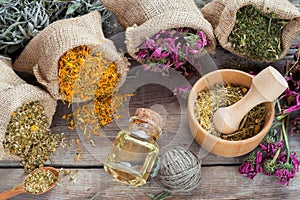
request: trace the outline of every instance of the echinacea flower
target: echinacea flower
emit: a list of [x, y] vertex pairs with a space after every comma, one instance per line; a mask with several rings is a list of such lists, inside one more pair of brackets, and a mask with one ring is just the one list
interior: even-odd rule
[[279, 179], [279, 182], [276, 183], [281, 183], [283, 185], [288, 186], [291, 179], [294, 178], [295, 174], [292, 170], [292, 168], [291, 164], [285, 163], [287, 164], [280, 165], [279, 170], [278, 168], [275, 172], [275, 177], [276, 175]]
[[251, 179], [253, 179], [257, 174], [259, 170], [260, 163], [262, 162], [262, 153], [258, 151], [257, 151], [255, 155], [254, 152], [250, 153], [248, 157], [246, 157], [244, 161], [240, 167], [239, 166], [239, 171], [242, 175], [247, 177]]
[[266, 154], [266, 156], [270, 158], [272, 155], [276, 155], [275, 154], [279, 148], [281, 148], [283, 145], [283, 141], [278, 141], [280, 142], [268, 143], [261, 143], [260, 146], [261, 150]]
[[[258, 171], [269, 176], [274, 175], [279, 178], [277, 183], [288, 186], [290, 182], [296, 175], [299, 171], [300, 163], [296, 156], [296, 152], [291, 152], [289, 145], [288, 138], [289, 123], [291, 126], [291, 133], [300, 133], [300, 117], [297, 117], [290, 121], [291, 113], [299, 112], [300, 110], [300, 46], [296, 46], [298, 50], [295, 54], [295, 61], [290, 63], [290, 65], [285, 76], [289, 86], [287, 90], [276, 101], [276, 105], [278, 109], [277, 116], [269, 133], [264, 140], [259, 146], [259, 151], [262, 150], [262, 157], [263, 161], [258, 165], [259, 170]], [[254, 162], [246, 161], [239, 168], [240, 173], [248, 177], [252, 178], [256, 175], [257, 171], [254, 170]], [[252, 151], [249, 155], [253, 155]], [[280, 133], [280, 136], [277, 134]]]
[[274, 174], [276, 170], [276, 162], [273, 161], [273, 159], [267, 159], [260, 168], [260, 172], [261, 172], [266, 175], [270, 176]]
[[199, 66], [195, 63], [192, 57], [202, 52], [203, 48], [210, 44], [204, 32], [200, 31], [197, 32], [191, 29], [187, 28], [179, 28], [175, 29], [164, 30], [157, 33], [152, 37], [147, 39], [139, 48], [139, 50], [136, 54], [135, 59], [143, 64], [145, 70], [160, 72], [165, 76], [168, 76], [170, 67], [171, 67], [180, 72], [185, 76], [192, 74], [189, 70], [191, 66], [197, 65], [196, 70]]
[[[298, 171], [299, 171], [299, 167], [300, 163], [296, 156], [296, 153], [295, 152], [291, 153], [289, 158], [290, 162], [287, 162], [288, 158], [284, 159], [287, 161], [281, 163], [275, 173], [275, 177], [276, 175], [279, 179], [279, 182], [277, 183], [280, 183], [286, 186], [288, 186], [291, 179], [293, 179]], [[283, 160], [282, 158], [281, 160]]]

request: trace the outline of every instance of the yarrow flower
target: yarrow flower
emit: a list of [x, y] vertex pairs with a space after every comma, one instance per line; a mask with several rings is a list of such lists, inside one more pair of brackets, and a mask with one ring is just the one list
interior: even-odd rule
[[157, 33], [152, 37], [147, 39], [139, 48], [139, 50], [136, 54], [135, 59], [141, 63], [143, 63], [144, 69], [147, 71], [161, 72], [163, 76], [169, 76], [169, 70], [171, 67], [187, 76], [193, 73], [194, 69], [200, 67], [198, 63], [192, 62], [194, 61], [193, 56], [194, 56], [202, 52], [203, 48], [209, 45], [209, 42], [204, 32], [200, 31], [197, 32], [191, 29], [187, 28], [180, 28], [176, 29], [163, 30]]
[[[288, 83], [289, 87], [284, 93], [276, 102], [278, 109], [278, 113], [275, 121], [269, 133], [260, 145], [256, 153], [252, 152], [250, 154], [251, 159], [246, 159], [239, 168], [239, 172], [243, 175], [253, 179], [255, 175], [259, 172], [269, 176], [274, 175], [279, 178], [277, 183], [288, 186], [290, 182], [295, 176], [299, 170], [300, 163], [296, 156], [296, 153], [291, 151], [289, 147], [288, 138], [287, 134], [289, 129], [286, 125], [291, 125], [290, 133], [300, 133], [300, 118], [297, 117], [290, 121], [289, 121], [291, 113], [299, 112], [300, 108], [300, 61], [299, 63], [300, 48], [295, 54], [295, 62], [290, 63], [290, 67], [287, 71], [285, 77]], [[253, 160], [257, 160], [261, 161], [253, 163]], [[277, 134], [280, 130], [280, 136]]]

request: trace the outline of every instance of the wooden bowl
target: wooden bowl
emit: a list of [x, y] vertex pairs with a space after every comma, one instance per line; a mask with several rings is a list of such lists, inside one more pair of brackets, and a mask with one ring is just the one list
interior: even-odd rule
[[248, 153], [258, 146], [268, 132], [272, 124], [274, 117], [274, 103], [272, 102], [265, 103], [267, 113], [265, 118], [265, 122], [264, 126], [260, 132], [256, 135], [250, 138], [244, 140], [238, 141], [230, 141], [222, 139], [213, 135], [209, 133], [203, 128], [199, 124], [194, 114], [194, 106], [197, 99], [197, 94], [201, 91], [213, 86], [217, 83], [230, 83], [234, 85], [242, 85], [246, 87], [250, 88], [253, 78], [250, 74], [237, 70], [227, 69], [210, 72], [198, 80], [193, 87], [190, 93], [188, 101], [188, 110], [189, 124], [190, 130], [195, 139], [201, 146], [201, 147], [214, 154], [225, 157], [234, 157], [243, 155]]

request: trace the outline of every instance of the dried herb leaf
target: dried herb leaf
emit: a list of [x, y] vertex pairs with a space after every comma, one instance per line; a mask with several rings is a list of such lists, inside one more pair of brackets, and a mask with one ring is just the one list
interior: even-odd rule
[[266, 109], [264, 105], [259, 105], [250, 110], [247, 114], [243, 119], [237, 132], [230, 134], [223, 134], [217, 131], [213, 122], [213, 114], [221, 107], [226, 107], [232, 105], [238, 101], [247, 93], [248, 89], [242, 86], [233, 86], [228, 84], [226, 85], [217, 85], [207, 90], [199, 92], [197, 100], [194, 106], [194, 113], [196, 118], [201, 126], [205, 129], [211, 134], [226, 140], [230, 140], [235, 141], [246, 139], [252, 137], [260, 132], [260, 131], [264, 125], [264, 121], [266, 114]]
[[39, 169], [35, 171], [35, 172], [25, 179], [25, 183], [24, 186], [25, 190], [31, 193], [35, 194], [44, 192], [50, 188], [58, 179], [58, 177], [53, 174], [50, 170], [45, 170]]
[[27, 173], [33, 170], [38, 167], [42, 167], [44, 163], [48, 160], [51, 153], [55, 151], [58, 144], [58, 139], [57, 135], [51, 132], [47, 118], [44, 112], [44, 108], [38, 101], [26, 103], [19, 107], [12, 115], [9, 124], [7, 125], [7, 129], [3, 143], [4, 149], [10, 153], [18, 156], [22, 159], [21, 163]]
[[271, 60], [278, 59], [281, 54], [282, 50], [281, 38], [282, 36], [282, 31], [284, 27], [288, 22], [287, 20], [277, 19], [275, 13], [268, 14], [264, 14], [253, 6], [249, 5], [241, 8], [237, 13], [235, 25], [228, 39], [231, 44], [233, 49], [248, 58], [261, 61], [266, 60]]
[[89, 13], [90, 11], [97, 10], [101, 13], [103, 22], [106, 22], [106, 19], [111, 16], [111, 12], [105, 9], [101, 2], [97, 0], [59, 0], [37, 0], [33, 1], [27, 0], [1, 0], [0, 13], [0, 54], [13, 54], [17, 51], [23, 49], [32, 38], [50, 24], [55, 21], [67, 18], [76, 17]]

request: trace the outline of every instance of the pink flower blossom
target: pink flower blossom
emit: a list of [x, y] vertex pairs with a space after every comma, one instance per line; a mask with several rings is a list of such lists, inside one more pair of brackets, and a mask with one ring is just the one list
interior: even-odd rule
[[270, 176], [274, 174], [276, 170], [277, 165], [276, 161], [275, 163], [272, 159], [265, 159], [262, 165], [260, 166], [259, 171], [264, 174], [268, 176]]
[[136, 54], [135, 59], [144, 64], [145, 70], [160, 72], [165, 76], [168, 76], [168, 71], [170, 67], [174, 68], [182, 73], [186, 76], [192, 73], [187, 70], [190, 69], [186, 66], [193, 65], [197, 65], [193, 61], [192, 56], [197, 54], [202, 51], [205, 46], [210, 45], [208, 40], [203, 32], [199, 31], [195, 33], [192, 29], [186, 28], [180, 28], [176, 29], [163, 30], [156, 34], [152, 37], [148, 39], [140, 46], [139, 50]]
[[279, 178], [279, 182], [276, 183], [280, 183], [286, 186], [288, 186], [291, 179], [293, 179], [299, 170], [299, 165], [300, 165], [299, 161], [296, 156], [296, 153], [294, 152], [290, 154], [290, 158], [291, 162], [287, 162], [286, 156], [285, 154], [285, 159], [280, 159], [283, 161], [285, 160], [285, 162], [280, 163], [279, 168], [275, 171], [275, 175]]
[[244, 161], [240, 167], [239, 166], [239, 171], [242, 175], [247, 177], [251, 179], [253, 179], [257, 174], [257, 172], [254, 165], [251, 162], [247, 161], [245, 163]]
[[288, 169], [284, 168], [279, 168], [281, 169], [277, 169], [275, 172], [275, 177], [276, 175], [279, 179], [279, 182], [275, 182], [277, 183], [281, 183], [283, 185], [288, 186], [291, 179], [295, 177], [295, 173], [292, 172]]
[[174, 95], [180, 96], [184, 98], [186, 98], [188, 95], [192, 87], [193, 86], [176, 86], [174, 90], [173, 91]]
[[266, 144], [262, 143], [259, 145], [261, 149], [266, 155], [266, 156], [270, 158], [271, 157], [273, 157], [276, 152], [279, 148], [283, 147], [283, 141], [279, 141], [279, 142], [272, 143], [268, 143]]
[[296, 105], [292, 106], [288, 107], [290, 108], [284, 110], [284, 114], [290, 113], [295, 111], [300, 110], [300, 95], [297, 95], [296, 98]]
[[249, 177], [247, 178], [253, 179], [259, 171], [259, 167], [262, 161], [262, 153], [258, 151], [257, 151], [255, 155], [252, 153], [248, 156], [239, 168], [239, 172], [244, 176]]
[[290, 154], [290, 155], [291, 162], [293, 166], [293, 170], [296, 174], [299, 170], [300, 163], [296, 156], [296, 152], [294, 152]]
[[198, 35], [201, 39], [201, 40], [197, 42], [197, 46], [200, 48], [204, 48], [203, 47], [208, 45], [208, 41], [204, 33], [200, 31], [199, 33], [198, 31]]

